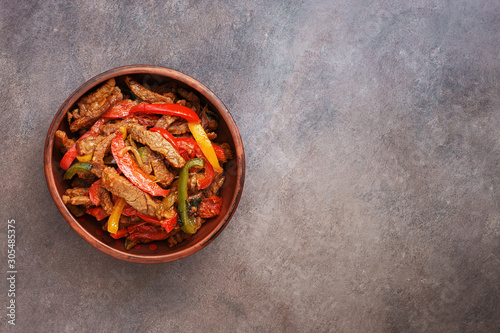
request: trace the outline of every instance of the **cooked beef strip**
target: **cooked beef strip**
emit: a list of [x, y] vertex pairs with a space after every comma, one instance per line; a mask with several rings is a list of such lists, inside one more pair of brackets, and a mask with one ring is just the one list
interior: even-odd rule
[[127, 76], [125, 81], [128, 86], [136, 96], [145, 101], [149, 103], [173, 103], [173, 99], [169, 96], [164, 96], [154, 92], [146, 88], [133, 80]]
[[185, 239], [189, 238], [190, 235], [187, 234], [181, 231], [179, 227], [178, 228], [176, 224], [176, 228], [172, 231], [172, 233], [175, 232], [174, 234], [167, 238], [168, 246], [171, 247], [172, 247], [183, 241]]
[[124, 198], [127, 203], [141, 213], [151, 216], [156, 216], [156, 212], [161, 205], [161, 203], [152, 198], [150, 195], [144, 192], [132, 184], [129, 180], [124, 177], [119, 175], [115, 169], [110, 167], [105, 167], [102, 173], [102, 187], [119, 197]]
[[74, 120], [70, 125], [70, 130], [74, 132], [91, 124], [124, 98], [119, 87], [115, 87], [115, 79], [110, 79], [94, 92], [80, 99], [78, 103], [79, 108], [73, 111], [72, 115]]
[[98, 196], [100, 201], [100, 205], [105, 213], [107, 215], [111, 215], [114, 206], [112, 201], [110, 192], [105, 189], [101, 186], [98, 192]]
[[66, 195], [64, 195], [63, 194], [62, 199], [65, 204], [77, 205], [75, 206], [82, 205], [88, 206], [92, 205], [92, 202], [91, 202], [89, 197], [87, 196], [80, 196], [70, 197]]
[[73, 188], [76, 187], [87, 187], [87, 188], [92, 184], [86, 183], [88, 182], [83, 179], [78, 177], [74, 177], [71, 183], [71, 185]]
[[135, 118], [128, 118], [114, 122], [109, 122], [103, 125], [100, 132], [105, 135], [107, 135], [115, 133], [120, 127], [125, 126], [129, 124], [138, 124], [138, 120]]
[[115, 135], [111, 134], [104, 137], [95, 148], [93, 156], [91, 161], [92, 167], [92, 173], [99, 177], [102, 177], [102, 172], [105, 166], [104, 162], [103, 160], [106, 154], [110, 152], [111, 143]]
[[168, 115], [164, 115], [156, 122], [155, 127], [159, 127], [161, 128], [168, 129], [169, 126], [178, 119], [177, 117]]
[[217, 195], [217, 194], [219, 190], [222, 186], [225, 180], [225, 176], [222, 175], [224, 174], [216, 174], [214, 180], [209, 186], [209, 187], [204, 190], [205, 196], [208, 197], [212, 196], [213, 195]]
[[103, 140], [104, 136], [89, 136], [87, 137], [79, 140], [76, 144], [77, 151], [79, 155], [85, 155], [93, 153], [95, 148], [98, 144], [99, 142]]
[[69, 203], [65, 203], [66, 206], [72, 214], [76, 217], [81, 217], [85, 215], [86, 208], [83, 206], [76, 206]]
[[136, 116], [136, 118], [139, 124], [144, 126], [147, 127], [154, 127], [158, 120], [158, 118], [157, 116], [153, 116], [145, 115], [143, 116]]
[[200, 101], [197, 95], [191, 91], [187, 91], [186, 89], [182, 88], [179, 87], [176, 92], [188, 101], [194, 104], [199, 104], [200, 102]]
[[170, 185], [174, 178], [174, 174], [168, 169], [164, 162], [162, 157], [158, 153], [150, 152], [149, 159], [156, 178], [159, 185], [164, 187]]
[[133, 139], [149, 147], [150, 149], [159, 153], [165, 157], [173, 167], [178, 168], [182, 167], [185, 163], [185, 160], [183, 158], [162, 135], [156, 132], [147, 131], [146, 128], [140, 125], [132, 125], [127, 125], [127, 129]]
[[200, 114], [200, 118], [202, 127], [203, 127], [206, 132], [210, 132], [215, 131], [218, 127], [218, 123], [217, 121], [206, 108]]
[[217, 136], [216, 132], [207, 132], [207, 136], [209, 140], [214, 141], [217, 137]]
[[88, 196], [89, 190], [89, 188], [85, 187], [77, 187], [73, 188], [69, 188], [65, 191], [65, 195], [70, 197], [83, 196]]
[[145, 149], [146, 152], [142, 158], [142, 162], [143, 162], [141, 169], [147, 174], [151, 174], [153, 170], [151, 164], [151, 155], [153, 152], [146, 146], [145, 146], [141, 149]]
[[92, 174], [94, 173], [87, 172], [83, 172], [83, 171], [81, 172], [77, 172], [77, 176], [83, 180], [88, 184], [90, 184], [94, 183], [97, 179], [96, 175]]
[[64, 153], [75, 143], [75, 140], [71, 139], [69, 139], [66, 132], [59, 130], [57, 130], [55, 134], [55, 139], [56, 137], [57, 144], [61, 146], [61, 150], [63, 154]]
[[184, 120], [177, 120], [168, 127], [168, 131], [172, 134], [175, 135], [179, 135], [190, 132], [187, 122]]

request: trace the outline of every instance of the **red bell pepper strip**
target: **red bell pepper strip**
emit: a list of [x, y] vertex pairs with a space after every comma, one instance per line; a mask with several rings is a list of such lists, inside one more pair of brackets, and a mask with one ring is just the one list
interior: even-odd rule
[[149, 178], [147, 174], [141, 169], [138, 166], [127, 151], [121, 156], [122, 151], [126, 148], [123, 138], [122, 132], [117, 132], [117, 133], [111, 144], [111, 150], [119, 169], [132, 183], [140, 189], [154, 196], [166, 196], [170, 190], [165, 190]]
[[138, 212], [137, 211], [137, 216], [141, 218], [143, 220], [147, 222], [159, 225], [161, 225], [160, 220], [154, 217]]
[[133, 101], [129, 99], [125, 99], [111, 108], [107, 113], [102, 116], [103, 118], [118, 119], [126, 118], [130, 116], [130, 110], [133, 106], [138, 105]]
[[92, 203], [96, 206], [98, 206], [100, 203], [100, 199], [98, 194], [101, 187], [101, 179], [99, 179], [92, 184], [89, 189], [89, 197]]
[[181, 105], [170, 103], [165, 103], [163, 104], [141, 104], [134, 106], [130, 109], [130, 113], [147, 113], [167, 115], [176, 116], [180, 117], [190, 122], [200, 122], [200, 119], [196, 113], [191, 109], [187, 107]]
[[161, 220], [161, 224], [167, 233], [168, 232], [172, 231], [177, 224], [177, 220], [178, 216], [176, 212], [175, 215], [173, 217], [166, 219]]
[[159, 133], [176, 149], [179, 153], [179, 148], [176, 142], [176, 138], [169, 132], [165, 129], [160, 127], [153, 127], [149, 129], [150, 131]]
[[119, 239], [128, 236], [128, 231], [125, 227], [124, 229], [120, 229], [115, 233], [110, 233], [110, 236], [115, 239]]
[[213, 145], [214, 150], [218, 159], [219, 160], [224, 161], [225, 159], [224, 149], [219, 146], [215, 145]]
[[222, 207], [222, 203], [223, 199], [220, 197], [214, 195], [214, 196], [209, 197], [202, 200], [199, 206], [197, 211], [199, 216], [202, 218], [209, 218], [217, 216], [220, 212]]
[[100, 119], [96, 121], [89, 131], [84, 134], [70, 147], [61, 160], [60, 165], [62, 169], [66, 170], [70, 167], [77, 155], [76, 143], [80, 140], [89, 136], [98, 136], [99, 134], [100, 129], [105, 120], [101, 118]]
[[131, 225], [127, 227], [129, 234], [128, 240], [133, 241], [139, 241], [143, 242], [159, 240], [163, 240], [169, 237], [169, 233], [163, 230], [162, 230], [160, 226], [151, 224], [147, 222], [143, 222], [145, 223], [140, 223], [135, 225]]
[[166, 219], [160, 220], [154, 217], [153, 217], [137, 212], [137, 216], [139, 217], [143, 220], [147, 222], [162, 226], [165, 230], [167, 232], [171, 232], [177, 223], [177, 212], [173, 217]]
[[103, 210], [101, 207], [91, 207], [86, 209], [86, 213], [93, 216], [99, 221], [100, 221], [108, 216]]
[[137, 215], [137, 210], [129, 205], [126, 205], [122, 212], [122, 215], [129, 217], [133, 217]]
[[213, 181], [214, 179], [214, 170], [212, 166], [207, 160], [208, 159], [204, 158], [204, 170], [205, 168], [204, 176], [202, 177], [197, 178], [197, 188], [200, 190], [207, 188]]

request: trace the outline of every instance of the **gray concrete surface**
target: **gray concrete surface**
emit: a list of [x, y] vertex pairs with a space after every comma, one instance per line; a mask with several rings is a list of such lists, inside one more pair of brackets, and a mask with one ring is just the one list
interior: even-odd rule
[[[250, 1], [231, 4], [225, 1], [113, 1], [1, 1], [0, 73], [1, 138], [0, 181], [2, 185], [0, 247], [2, 276], [7, 277], [7, 221], [15, 218], [17, 243], [16, 326], [7, 324], [8, 282], [0, 287], [0, 331], [6, 332], [500, 332], [500, 45], [500, 2], [494, 1], [395, 0], [391, 1]], [[225, 231], [203, 251], [177, 262], [155, 265], [139, 265], [116, 260], [87, 245], [63, 220], [49, 196], [43, 173], [43, 144], [52, 116], [67, 96], [84, 81], [110, 68], [139, 62], [177, 69], [202, 81], [224, 101], [239, 126], [246, 149], [247, 177], [239, 208]]]

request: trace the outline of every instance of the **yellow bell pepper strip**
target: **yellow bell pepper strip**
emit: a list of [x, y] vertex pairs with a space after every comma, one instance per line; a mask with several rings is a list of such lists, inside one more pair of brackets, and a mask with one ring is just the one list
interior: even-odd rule
[[184, 165], [179, 174], [178, 189], [178, 211], [181, 218], [181, 227], [183, 231], [187, 234], [193, 234], [197, 232], [197, 225], [193, 218], [188, 214], [187, 203], [187, 184], [189, 173], [189, 169], [193, 167], [203, 167], [204, 162], [203, 158], [195, 158], [190, 160]]
[[146, 173], [140, 169], [129, 154], [125, 150], [126, 148], [121, 131], [117, 131], [116, 135], [111, 144], [111, 151], [117, 163], [119, 169], [131, 182], [134, 185], [143, 191], [155, 196], [166, 196], [170, 191], [162, 188], [156, 183], [150, 179]]
[[142, 104], [136, 105], [131, 107], [129, 117], [135, 113], [158, 114], [176, 116], [180, 117], [190, 122], [200, 122], [200, 119], [196, 113], [191, 109], [187, 107], [181, 105], [170, 103], [166, 103], [162, 104]]
[[195, 123], [196, 122], [188, 122], [188, 126], [194, 138], [198, 144], [201, 150], [214, 169], [217, 173], [221, 173], [223, 171], [219, 164], [217, 156], [211, 142], [202, 126], [199, 122]]
[[87, 162], [91, 160], [93, 155], [91, 152], [90, 154], [88, 154], [80, 156], [76, 156], [76, 158], [77, 158], [79, 162]]
[[116, 234], [119, 228], [119, 222], [121, 215], [122, 212], [126, 204], [126, 203], [125, 199], [121, 198], [115, 203], [115, 204], [112, 212], [108, 220], [107, 225], [107, 229], [109, 233]]
[[86, 162], [79, 162], [74, 164], [64, 173], [63, 178], [65, 180], [71, 179], [77, 172], [90, 172], [92, 165]]

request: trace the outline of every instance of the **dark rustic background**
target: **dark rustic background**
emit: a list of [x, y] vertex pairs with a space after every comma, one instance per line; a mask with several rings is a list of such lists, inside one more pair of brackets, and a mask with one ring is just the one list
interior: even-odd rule
[[[1, 270], [7, 272], [7, 219], [16, 219], [17, 235], [16, 327], [7, 324], [7, 282], [0, 289], [0, 331], [26, 332], [498, 332], [500, 328], [500, 1], [403, 0], [249, 1], [231, 4], [227, 1], [0, 1], [1, 148], [0, 173], [2, 188], [0, 231]], [[62, 218], [51, 199], [45, 183], [42, 155], [45, 137], [53, 115], [69, 94], [86, 80], [108, 69], [128, 64], [151, 64], [173, 68], [202, 81], [223, 100], [239, 126], [247, 155], [246, 182], [238, 210], [224, 232], [205, 249], [181, 261], [145, 266], [119, 261], [96, 250], [79, 237]]]

